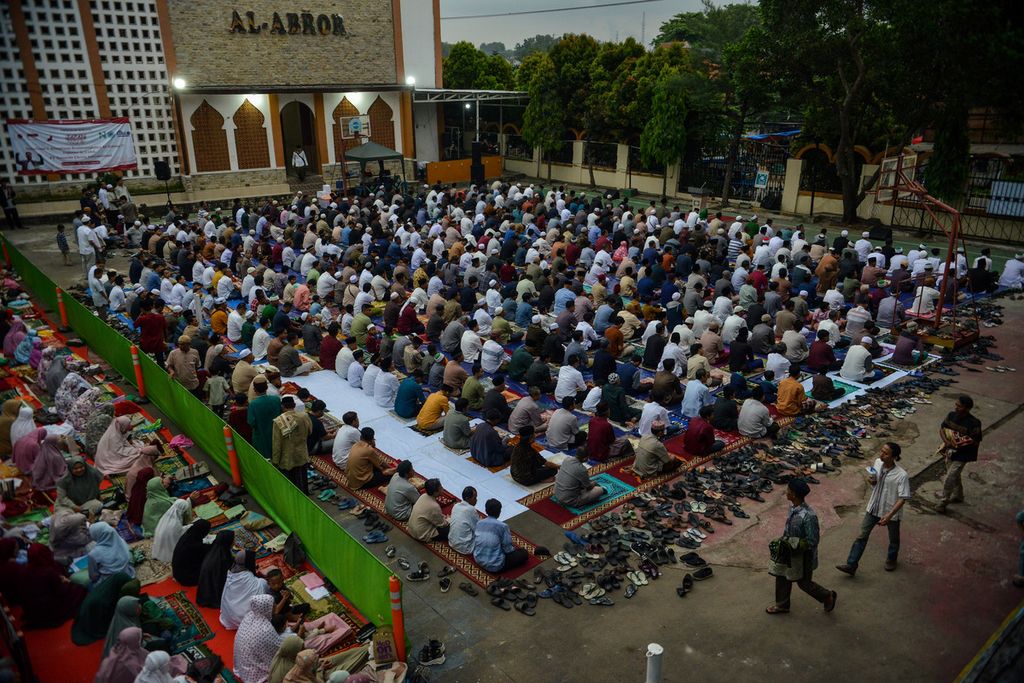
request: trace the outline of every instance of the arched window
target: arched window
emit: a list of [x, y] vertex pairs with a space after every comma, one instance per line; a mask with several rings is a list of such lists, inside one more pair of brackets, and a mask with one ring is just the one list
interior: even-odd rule
[[371, 140], [390, 149], [396, 149], [395, 138], [395, 129], [393, 121], [393, 110], [379, 95], [368, 110], [370, 124]]
[[270, 166], [269, 150], [264, 123], [265, 118], [262, 112], [246, 98], [232, 117], [235, 128], [234, 134], [237, 160], [239, 169], [251, 169], [266, 168]]
[[352, 117], [360, 115], [357, 109], [348, 99], [343, 98], [340, 103], [336, 106], [332, 113], [333, 124], [333, 138], [335, 153], [335, 159], [340, 162], [343, 151], [358, 145], [361, 142], [355, 138], [347, 138], [343, 137], [344, 128], [342, 118]]
[[230, 170], [230, 158], [223, 116], [204, 99], [200, 105], [191, 116], [192, 138], [195, 155], [196, 172], [221, 171]]

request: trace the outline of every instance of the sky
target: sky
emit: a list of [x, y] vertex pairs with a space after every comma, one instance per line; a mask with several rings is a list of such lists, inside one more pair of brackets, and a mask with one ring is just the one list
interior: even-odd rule
[[623, 40], [630, 36], [640, 41], [644, 22], [647, 44], [656, 36], [662, 23], [678, 13], [701, 9], [701, 0], [659, 0], [643, 4], [570, 11], [563, 14], [552, 13], [477, 19], [445, 19], [454, 16], [512, 12], [539, 9], [578, 7], [586, 7], [614, 0], [519, 0], [513, 3], [506, 0], [440, 0], [442, 41], [452, 43], [465, 39], [477, 45], [483, 42], [503, 42], [509, 49], [525, 38], [540, 34], [561, 35], [565, 33], [586, 33], [602, 41]]

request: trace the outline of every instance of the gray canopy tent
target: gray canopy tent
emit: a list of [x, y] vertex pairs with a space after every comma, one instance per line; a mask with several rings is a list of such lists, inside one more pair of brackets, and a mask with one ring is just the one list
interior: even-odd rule
[[365, 169], [366, 164], [375, 161], [379, 163], [378, 177], [385, 176], [384, 162], [391, 160], [403, 161], [403, 154], [372, 141], [367, 141], [362, 144], [344, 151], [344, 162], [357, 162], [361, 169]]

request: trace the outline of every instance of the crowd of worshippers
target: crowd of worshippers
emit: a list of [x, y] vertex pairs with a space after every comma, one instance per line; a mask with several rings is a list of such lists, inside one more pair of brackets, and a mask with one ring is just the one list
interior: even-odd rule
[[[200, 209], [192, 219], [170, 211], [160, 222], [117, 237], [142, 243], [124, 275], [105, 268], [102, 252], [87, 270], [90, 295], [100, 312], [130, 318], [142, 349], [156, 358], [178, 382], [210, 404], [304, 491], [310, 454], [331, 454], [356, 487], [385, 485], [393, 473], [375, 461], [347, 457], [355, 443], [373, 459], [373, 436], [359, 433], [356, 414], [346, 414], [337, 437], [328, 438], [322, 401], [282, 394], [283, 380], [317, 370], [328, 370], [424, 432], [442, 431], [442, 441], [453, 450], [467, 451], [485, 468], [511, 464], [513, 479], [528, 486], [554, 478], [559, 502], [586, 505], [605, 493], [587, 478], [584, 462], [635, 453], [634, 469], [641, 478], [663, 473], [676, 465], [662, 442], [673, 430], [669, 411], [687, 417], [685, 450], [699, 456], [722, 448], [716, 429], [754, 438], [772, 437], [779, 431], [768, 405], [785, 417], [821, 409], [843, 393], [828, 373], [867, 384], [882, 376], [872, 361], [884, 353], [878, 335], [898, 329], [893, 362], [910, 366], [925, 360], [922, 331], [914, 319], [934, 313], [947, 269], [939, 250], [921, 246], [904, 255], [901, 247], [820, 229], [816, 235], [758, 220], [655, 204], [640, 210], [571, 192], [496, 182], [485, 188], [425, 187], [413, 195], [310, 198], [300, 192], [289, 201], [237, 202], [230, 211]], [[998, 284], [987, 248], [969, 266], [962, 248], [952, 261], [948, 298]], [[547, 448], [573, 453], [557, 469], [539, 455], [541, 434]], [[529, 392], [510, 407], [505, 383], [523, 384]], [[615, 436], [613, 425], [640, 436], [637, 447]], [[585, 435], [577, 419], [580, 411], [591, 414]], [[800, 382], [805, 371], [814, 375], [809, 393]], [[553, 398], [559, 407], [548, 416], [544, 396]], [[75, 226], [88, 242], [89, 222]], [[472, 428], [470, 413], [483, 418]]]
[[[43, 520], [49, 535], [41, 543], [32, 523], [13, 525], [8, 521], [32, 509], [21, 494], [0, 506], [4, 522], [0, 550], [0, 590], [6, 605], [16, 609], [21, 628], [52, 629], [71, 620], [70, 641], [79, 646], [104, 641], [103, 660], [95, 679], [99, 683], [169, 681], [185, 673], [188, 663], [181, 655], [169, 655], [174, 623], [143, 590], [139, 578], [140, 559], [117, 530], [126, 524], [153, 542], [142, 563], [152, 560], [169, 565], [176, 583], [197, 588], [197, 604], [220, 610], [220, 625], [237, 633], [235, 641], [235, 673], [244, 680], [306, 680], [296, 675], [332, 671], [332, 680], [376, 681], [362, 673], [348, 677], [348, 672], [362, 669], [369, 653], [366, 645], [333, 657], [321, 657], [352, 631], [336, 613], [304, 622], [305, 608], [284, 585], [280, 569], [257, 575], [253, 550], [234, 551], [235, 530], [211, 531], [211, 523], [193, 513], [195, 494], [173, 495], [173, 478], [161, 474], [156, 461], [165, 454], [159, 437], [136, 429], [139, 405], [85, 379], [88, 363], [54, 340], [45, 344], [6, 308], [0, 324], [4, 355], [13, 369], [24, 364], [35, 372], [34, 391], [52, 404], [45, 415], [18, 397], [0, 405], [0, 467], [38, 493], [54, 499], [53, 512]], [[17, 352], [27, 340], [33, 351], [26, 358]], [[119, 479], [105, 494], [107, 479]]]

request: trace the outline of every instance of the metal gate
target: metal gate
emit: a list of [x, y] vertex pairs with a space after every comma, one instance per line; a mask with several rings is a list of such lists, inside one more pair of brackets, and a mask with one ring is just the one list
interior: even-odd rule
[[[972, 158], [964, 197], [951, 205], [961, 212], [961, 233], [963, 237], [1017, 244], [1024, 244], [1024, 177], [1020, 181], [1014, 180], [1021, 175], [1014, 172], [1013, 161], [1004, 157], [986, 156], [977, 156]], [[891, 212], [891, 226], [915, 230], [925, 233], [936, 233], [941, 232], [918, 201], [906, 197], [895, 204], [876, 205], [876, 212]], [[927, 159], [919, 158], [914, 177], [927, 187]]]
[[[786, 172], [786, 162], [790, 156], [787, 146], [764, 141], [742, 140], [737, 153], [730, 184], [730, 197], [737, 200], [758, 201], [762, 207], [772, 210], [780, 208]], [[702, 158], [697, 160], [685, 160], [681, 163], [678, 187], [680, 192], [721, 196], [728, 158], [728, 145], [723, 145], [717, 148], [703, 150]]]

